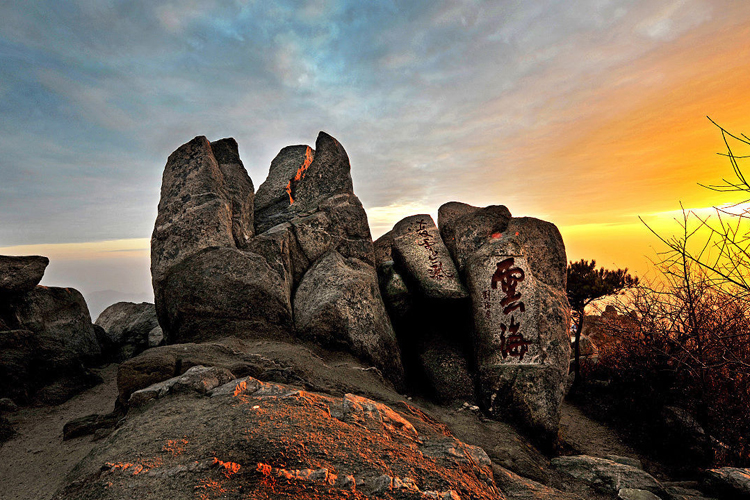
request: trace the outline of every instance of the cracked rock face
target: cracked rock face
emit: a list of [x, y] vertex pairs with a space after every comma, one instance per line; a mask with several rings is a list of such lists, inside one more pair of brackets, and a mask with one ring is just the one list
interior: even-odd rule
[[[304, 337], [315, 339], [328, 346], [348, 350], [375, 365], [397, 385], [403, 384], [403, 370], [393, 330], [378, 289], [371, 238], [366, 213], [353, 191], [348, 155], [337, 140], [321, 131], [314, 149], [303, 145], [284, 148], [272, 162], [268, 177], [255, 195], [233, 139], [211, 142], [200, 136], [177, 149], [168, 159], [163, 176], [160, 205], [152, 239], [152, 275], [158, 319], [167, 343], [202, 342], [230, 336], [247, 339]], [[347, 272], [333, 280], [320, 263], [329, 261], [332, 254], [345, 259]], [[331, 310], [336, 324], [324, 318]]]

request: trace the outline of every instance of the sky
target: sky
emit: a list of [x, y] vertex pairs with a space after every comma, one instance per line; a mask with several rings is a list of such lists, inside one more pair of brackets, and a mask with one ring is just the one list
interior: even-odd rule
[[674, 231], [678, 207], [698, 209], [741, 200], [702, 188], [731, 174], [720, 132], [706, 117], [738, 134], [750, 128], [750, 2], [735, 0], [350, 1], [318, 0], [296, 2], [187, 0], [183, 1], [40, 0], [0, 2], [0, 255], [43, 254], [52, 259], [42, 284], [77, 287], [87, 296], [105, 290], [150, 297], [149, 240], [156, 214], [162, 172], [169, 153], [198, 134], [213, 140], [232, 136], [257, 190], [274, 156], [287, 144], [313, 144], [320, 129], [338, 138], [350, 157], [355, 191], [367, 210], [374, 238], [389, 230], [400, 218], [417, 213], [435, 213], [444, 202], [459, 201], [478, 206], [505, 204], [515, 216], [535, 216], [555, 223], [563, 235], [569, 260], [594, 259], [605, 267], [626, 267], [643, 276], [661, 247], [638, 216], [666, 235]]

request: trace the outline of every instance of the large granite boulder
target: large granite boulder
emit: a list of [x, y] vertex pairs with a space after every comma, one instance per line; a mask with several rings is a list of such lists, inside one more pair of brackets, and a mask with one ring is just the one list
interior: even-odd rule
[[19, 327], [34, 332], [38, 343], [38, 357], [49, 364], [45, 369], [52, 370], [78, 366], [83, 362], [94, 362], [101, 354], [86, 303], [80, 292], [71, 288], [46, 287], [38, 286], [31, 291], [10, 299], [9, 304], [16, 323], [15, 327]]
[[451, 239], [452, 252], [463, 275], [471, 295], [474, 319], [474, 350], [483, 405], [496, 417], [516, 419], [543, 440], [555, 440], [557, 433], [569, 359], [569, 307], [565, 293], [566, 261], [564, 246], [558, 230], [550, 223], [531, 218], [512, 218], [505, 207], [490, 207], [479, 209], [461, 204], [451, 203], [439, 210], [442, 237]]
[[236, 153], [236, 144], [232, 138], [211, 143], [204, 137], [200, 136], [185, 144], [170, 155], [163, 174], [159, 207], [151, 242], [151, 271], [155, 290], [159, 289], [163, 280], [170, 269], [191, 255], [210, 247], [220, 247], [243, 248], [254, 232], [252, 209], [253, 185]]
[[82, 389], [95, 384], [97, 380], [84, 368], [99, 361], [101, 352], [84, 298], [78, 291], [71, 288], [60, 288], [37, 286], [30, 291], [2, 296], [0, 300], [0, 317], [5, 328], [0, 334], [0, 397], [10, 397], [25, 403], [34, 397], [45, 403], [60, 403]]
[[481, 208], [458, 202], [449, 202], [440, 207], [438, 213], [438, 225], [443, 241], [453, 257], [459, 271], [463, 271], [467, 259], [491, 237], [503, 233], [512, 217], [507, 207], [495, 205]]
[[249, 249], [255, 231], [253, 209], [254, 187], [240, 160], [236, 142], [231, 138], [211, 143], [204, 137], [197, 137], [171, 154], [164, 171], [159, 209], [152, 239], [152, 276], [158, 320], [168, 342], [199, 341], [228, 335], [251, 336], [288, 332], [291, 325], [290, 287], [287, 270], [274, 269], [265, 258]]
[[48, 257], [38, 256], [0, 256], [0, 294], [19, 293], [30, 291], [41, 281], [49, 261]]
[[301, 337], [312, 340], [328, 348], [348, 350], [372, 363], [383, 371], [389, 378], [398, 383], [403, 382], [403, 371], [397, 341], [379, 292], [377, 277], [373, 267], [355, 258], [345, 258], [332, 249], [316, 262], [305, 275], [295, 293], [294, 304], [295, 329]]
[[133, 357], [151, 346], [149, 337], [155, 329], [159, 328], [155, 307], [153, 303], [146, 303], [118, 302], [106, 308], [98, 317], [95, 324], [103, 329], [104, 335], [100, 342], [105, 359], [120, 362]]
[[232, 248], [207, 248], [187, 258], [172, 268], [156, 291], [155, 299], [160, 315], [160, 323], [169, 342], [199, 342], [227, 336], [251, 337], [287, 335], [291, 326], [291, 308], [289, 287], [261, 255]]

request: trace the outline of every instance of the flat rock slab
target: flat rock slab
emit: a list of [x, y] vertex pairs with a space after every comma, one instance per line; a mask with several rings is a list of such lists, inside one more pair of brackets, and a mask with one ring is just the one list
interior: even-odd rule
[[392, 240], [394, 260], [411, 280], [416, 283], [419, 290], [426, 298], [435, 299], [462, 299], [468, 297], [468, 293], [461, 282], [450, 254], [443, 242], [437, 227], [429, 214], [420, 214], [405, 218], [398, 222], [390, 233]]
[[582, 455], [553, 458], [551, 464], [562, 472], [574, 478], [589, 484], [598, 490], [617, 494], [624, 489], [645, 490], [654, 493], [662, 492], [662, 486], [656, 479], [642, 470], [606, 459]]
[[49, 258], [42, 256], [0, 256], [0, 293], [21, 293], [30, 291], [40, 282], [49, 263]]
[[233, 374], [225, 368], [213, 366], [209, 367], [198, 365], [190, 368], [183, 374], [134, 392], [128, 400], [128, 406], [132, 408], [144, 405], [150, 401], [162, 398], [170, 394], [186, 393], [195, 392], [199, 394], [205, 394], [211, 390], [227, 383], [235, 378]]

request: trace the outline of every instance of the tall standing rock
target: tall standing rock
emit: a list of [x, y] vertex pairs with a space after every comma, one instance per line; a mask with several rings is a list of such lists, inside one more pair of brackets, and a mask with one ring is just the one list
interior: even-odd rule
[[152, 276], [157, 314], [165, 335], [169, 342], [199, 341], [229, 335], [248, 337], [288, 332], [291, 328], [291, 305], [290, 288], [285, 285], [286, 279], [259, 254], [247, 250], [255, 233], [253, 209], [254, 187], [240, 160], [236, 142], [230, 138], [211, 143], [204, 137], [197, 137], [176, 150], [168, 159], [163, 175], [160, 204], [151, 243]]
[[444, 237], [450, 240], [453, 255], [462, 271], [471, 295], [475, 327], [474, 349], [483, 403], [494, 416], [516, 419], [544, 440], [554, 439], [557, 435], [563, 391], [568, 369], [569, 343], [567, 327], [569, 323], [569, 308], [565, 292], [566, 276], [566, 256], [561, 236], [555, 225], [532, 218], [512, 218], [505, 207], [488, 207], [483, 209], [452, 203], [447, 207], [441, 207], [439, 223]]
[[460, 280], [456, 269], [449, 253], [432, 218], [429, 214], [421, 214], [408, 217], [398, 222], [389, 234], [393, 241], [392, 251], [395, 262], [399, 265], [425, 298], [432, 299], [463, 299], [468, 297], [468, 293]]
[[236, 247], [233, 234], [233, 204], [228, 194], [223, 173], [215, 157], [209, 142], [205, 137], [200, 136], [185, 144], [170, 155], [163, 174], [159, 207], [151, 242], [151, 268], [154, 287], [156, 292], [169, 269], [191, 255], [210, 247]]
[[259, 189], [256, 201], [256, 241], [274, 233], [276, 239], [285, 238], [288, 243], [292, 279], [294, 320], [296, 334], [328, 346], [349, 350], [380, 368], [388, 378], [400, 385], [403, 380], [403, 371], [397, 342], [377, 285], [377, 274], [374, 267], [374, 252], [366, 212], [353, 191], [348, 155], [339, 142], [324, 132], [319, 132], [314, 150], [308, 146], [292, 146], [282, 149], [272, 163], [268, 177]]

